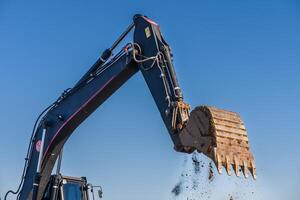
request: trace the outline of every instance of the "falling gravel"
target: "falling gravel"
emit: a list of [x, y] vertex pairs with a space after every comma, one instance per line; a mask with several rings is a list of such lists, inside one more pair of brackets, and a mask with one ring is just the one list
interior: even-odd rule
[[199, 154], [194, 152], [191, 156], [186, 156], [189, 158], [184, 160], [184, 168], [180, 175], [178, 183], [175, 185], [171, 191], [172, 194], [175, 199], [181, 199], [185, 200], [187, 199], [191, 200], [202, 199], [209, 200], [211, 195], [210, 183], [207, 178], [208, 176], [208, 171], [209, 165], [201, 160], [199, 156]]
[[192, 158], [194, 168], [194, 172], [195, 174], [199, 174], [200, 172], [200, 162], [198, 158], [196, 153], [193, 153]]
[[[215, 200], [219, 199], [230, 200], [254, 200], [261, 199], [255, 193], [254, 182], [247, 180], [242, 177], [231, 177], [224, 175], [220, 176], [216, 176], [217, 172], [214, 163], [210, 159], [206, 157], [202, 154], [194, 153], [190, 155], [186, 155], [183, 161], [182, 170], [178, 179], [177, 183], [170, 189], [171, 193], [171, 197], [170, 200]], [[228, 190], [224, 190], [225, 185]]]
[[208, 171], [209, 169], [208, 174], [208, 178], [209, 182], [212, 182], [214, 179], [213, 165], [211, 161], [209, 164], [209, 166]]
[[176, 196], [180, 195], [180, 194], [182, 191], [182, 182], [179, 182], [179, 184], [178, 182], [172, 190], [172, 193]]

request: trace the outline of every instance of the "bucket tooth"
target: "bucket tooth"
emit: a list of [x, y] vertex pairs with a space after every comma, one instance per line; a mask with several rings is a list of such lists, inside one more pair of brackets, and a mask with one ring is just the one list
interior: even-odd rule
[[215, 162], [218, 161], [218, 156], [217, 149], [215, 146], [213, 149], [213, 158]]
[[239, 178], [240, 174], [240, 170], [239, 161], [237, 157], [235, 155], [234, 157], [234, 171], [237, 177], [238, 176]]
[[222, 175], [222, 166], [223, 168], [222, 163], [221, 157], [218, 153], [217, 156], [217, 161], [216, 159], [217, 164], [215, 165], [217, 165], [217, 169], [220, 175], [221, 173]]
[[226, 157], [226, 166], [225, 167], [228, 175], [231, 176], [232, 175], [231, 168], [230, 158], [227, 154]]
[[256, 171], [256, 167], [255, 164], [253, 160], [251, 160], [250, 163], [250, 172], [252, 175], [254, 179], [255, 181], [257, 177]]
[[249, 177], [248, 172], [248, 167], [247, 162], [245, 159], [243, 162], [242, 170], [245, 177], [246, 178], [248, 178]]
[[213, 153], [213, 159], [217, 168], [218, 173], [221, 174], [222, 174], [222, 163], [221, 156], [218, 154], [217, 149], [215, 146], [213, 149], [212, 155]]

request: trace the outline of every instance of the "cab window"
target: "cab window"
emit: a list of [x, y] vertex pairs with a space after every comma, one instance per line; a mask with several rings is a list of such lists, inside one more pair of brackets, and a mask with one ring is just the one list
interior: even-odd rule
[[63, 190], [64, 200], [84, 200], [83, 195], [83, 189], [81, 185], [80, 184], [72, 183], [69, 182], [63, 185]]

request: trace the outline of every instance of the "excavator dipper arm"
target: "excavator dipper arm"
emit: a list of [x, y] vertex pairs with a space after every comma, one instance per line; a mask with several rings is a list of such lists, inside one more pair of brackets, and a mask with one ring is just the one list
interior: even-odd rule
[[[215, 162], [219, 170], [224, 165], [229, 173], [231, 164], [238, 175], [240, 165], [246, 176], [248, 168], [255, 176], [255, 169], [253, 157], [249, 150], [248, 140], [244, 125], [237, 114], [207, 106], [198, 107], [190, 113], [188, 104], [183, 101], [183, 96], [177, 80], [173, 65], [171, 50], [161, 34], [158, 24], [143, 15], [134, 15], [134, 21], [115, 43], [111, 48], [107, 49], [97, 61], [73, 88], [64, 92], [58, 100], [53, 104], [40, 121], [30, 145], [30, 150], [23, 183], [18, 198], [22, 200], [34, 199], [41, 199], [43, 193], [48, 182], [53, 168], [60, 152], [66, 141], [77, 127], [108, 98], [133, 75], [140, 70], [143, 75], [174, 144], [175, 150], [182, 152], [190, 153], [196, 150], [205, 154]], [[134, 27], [134, 40], [123, 48], [120, 53], [111, 58], [112, 51], [118, 44]]]
[[195, 109], [190, 113], [188, 104], [183, 101], [183, 96], [177, 80], [173, 65], [170, 47], [166, 42], [161, 34], [158, 24], [143, 16], [134, 18], [136, 29], [134, 35], [134, 48], [138, 57], [144, 62], [138, 62], [139, 67], [142, 72], [166, 126], [173, 141], [175, 150], [182, 152], [190, 153], [196, 150], [211, 158], [215, 163], [219, 172], [222, 173], [222, 167], [224, 167], [229, 175], [231, 175], [231, 166], [238, 177], [241, 169], [247, 179], [249, 171], [256, 179], [256, 169], [253, 156], [250, 150], [247, 134], [244, 124], [238, 114], [230, 111], [223, 110], [208, 106], [202, 106]]

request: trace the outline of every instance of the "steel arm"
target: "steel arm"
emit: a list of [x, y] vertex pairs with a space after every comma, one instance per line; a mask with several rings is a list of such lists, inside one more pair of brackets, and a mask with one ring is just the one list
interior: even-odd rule
[[[177, 121], [174, 127], [174, 120], [178, 119], [172, 115], [173, 111], [183, 99], [173, 68], [168, 45], [163, 40], [156, 23], [141, 15], [136, 15], [134, 18], [134, 42], [127, 46], [130, 50], [119, 55], [103, 66], [100, 66], [110, 57], [111, 52], [119, 41], [114, 44], [112, 48], [106, 50], [98, 60], [71, 90], [62, 95], [59, 101], [43, 118], [37, 130], [34, 138], [24, 183], [20, 195], [21, 200], [31, 198], [33, 185], [37, 188], [33, 192], [33, 198], [41, 199], [40, 198], [45, 188], [58, 155], [64, 144], [77, 126], [84, 120], [114, 92], [136, 72], [140, 69], [142, 72], [157, 105], [166, 126], [170, 133], [176, 131]], [[131, 24], [120, 38], [124, 38], [127, 33], [133, 28]], [[173, 141], [178, 143], [176, 134], [171, 134]], [[36, 151], [40, 144], [44, 144], [42, 150]]]
[[[126, 46], [130, 51], [117, 56], [109, 62], [103, 66], [102, 65], [110, 56], [112, 51], [120, 40], [118, 40], [111, 48], [107, 49], [97, 61], [72, 89], [64, 94], [55, 105], [43, 118], [36, 131], [32, 146], [23, 186], [21, 190], [19, 199], [23, 200], [32, 198], [32, 189], [34, 184], [36, 189], [33, 192], [33, 199], [40, 199], [41, 195], [45, 188], [58, 155], [63, 146], [76, 127], [83, 121], [114, 92], [135, 73], [140, 69], [145, 79], [165, 124], [177, 150], [182, 146], [179, 135], [175, 134], [184, 127], [188, 119], [189, 111], [189, 106], [183, 102], [183, 98], [182, 93], [177, 81], [168, 44], [164, 41], [157, 24], [146, 17], [137, 14], [134, 18], [134, 24], [129, 26], [125, 33], [119, 38], [123, 39], [128, 32], [135, 26], [133, 43]], [[41, 151], [39, 145], [43, 144]]]
[[164, 39], [160, 31], [159, 25], [146, 17], [137, 15], [134, 18], [135, 27], [134, 38], [134, 49], [137, 56], [135, 60], [138, 64], [153, 97], [160, 112], [162, 118], [174, 143], [175, 149], [178, 149], [182, 146], [178, 133], [184, 127], [188, 120], [189, 116], [189, 105], [183, 102], [183, 95], [178, 83], [173, 65], [171, 51], [169, 46]]
[[[44, 116], [36, 131], [34, 139], [32, 142], [30, 155], [23, 186], [22, 186], [19, 199], [23, 200], [32, 199], [32, 192], [37, 199], [40, 199], [50, 177], [53, 167], [61, 149], [74, 130], [98, 107], [133, 75], [140, 69], [153, 97], [168, 131], [172, 139], [176, 150], [190, 153], [196, 149], [213, 159], [218, 166], [227, 166], [233, 163], [222, 151], [218, 151], [218, 127], [211, 123], [215, 119], [212, 112], [216, 112], [219, 116], [224, 117], [224, 121], [228, 121], [227, 114], [230, 113], [231, 126], [242, 127], [239, 117], [233, 116], [232, 112], [213, 109], [206, 107], [203, 109], [195, 109], [190, 116], [189, 109], [189, 105], [184, 102], [182, 93], [177, 80], [172, 61], [172, 57], [170, 48], [161, 34], [159, 27], [156, 23], [144, 16], [137, 14], [134, 18], [134, 24], [129, 26], [125, 32], [110, 49], [107, 49], [101, 57], [73, 88], [65, 93]], [[104, 64], [111, 55], [112, 51], [115, 47], [126, 35], [134, 26], [134, 39], [132, 43], [128, 44], [121, 54], [116, 55], [113, 59]], [[235, 156], [238, 161], [247, 159], [251, 166], [252, 159], [252, 154], [244, 154], [249, 152], [249, 145], [245, 143], [245, 150], [237, 150], [243, 152], [243, 157], [233, 154], [230, 148], [226, 153]], [[37, 185], [37, 190], [32, 191], [35, 180]], [[239, 133], [246, 134], [239, 129]], [[39, 148], [42, 143], [44, 148]], [[255, 169], [252, 165], [250, 169]], [[237, 145], [241, 146], [241, 142]], [[229, 130], [229, 137], [231, 137]]]

